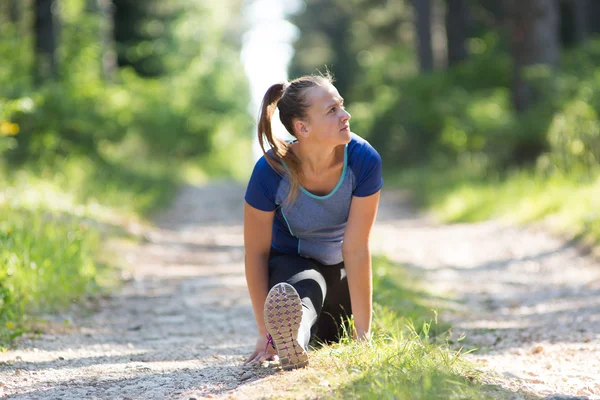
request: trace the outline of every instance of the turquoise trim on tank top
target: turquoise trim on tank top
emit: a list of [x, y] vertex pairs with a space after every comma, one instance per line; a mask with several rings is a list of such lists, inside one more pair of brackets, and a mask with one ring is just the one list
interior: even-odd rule
[[[289, 223], [283, 211], [283, 209], [284, 208], [280, 207], [280, 210], [286, 224], [291, 235], [294, 236], [295, 236], [292, 231]], [[279, 203], [278, 206], [280, 206]]]
[[[329, 194], [321, 196], [316, 195], [310, 192], [300, 185], [299, 184], [299, 189], [308, 196], [315, 199], [320, 200], [324, 200], [329, 198], [334, 195], [342, 184], [344, 180], [346, 174], [347, 166], [347, 154], [348, 144], [346, 144], [344, 148], [344, 164], [342, 172], [338, 182], [334, 188]], [[289, 169], [282, 159], [283, 166], [289, 171]]]

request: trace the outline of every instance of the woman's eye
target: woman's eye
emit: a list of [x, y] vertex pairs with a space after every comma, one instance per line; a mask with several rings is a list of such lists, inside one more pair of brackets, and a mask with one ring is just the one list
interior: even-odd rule
[[330, 113], [335, 112], [336, 108], [335, 107], [331, 109], [330, 112]]

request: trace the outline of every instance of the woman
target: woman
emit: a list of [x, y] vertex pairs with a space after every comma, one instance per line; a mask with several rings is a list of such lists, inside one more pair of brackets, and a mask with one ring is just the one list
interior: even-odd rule
[[[370, 333], [372, 306], [371, 261], [369, 238], [376, 214], [382, 184], [380, 156], [367, 142], [350, 131], [349, 122], [351, 116], [344, 108], [343, 100], [328, 76], [305, 76], [292, 81], [271, 86], [264, 96], [258, 128], [259, 141], [265, 155], [255, 165], [245, 196], [244, 233], [246, 278], [259, 333], [255, 350], [245, 362], [250, 363], [279, 359], [284, 370], [308, 365], [307, 345], [312, 338], [326, 342], [339, 340], [339, 322], [353, 314], [354, 321], [353, 338], [368, 340]], [[276, 139], [271, 131], [271, 119], [276, 107], [285, 129], [296, 139], [288, 144]], [[265, 139], [271, 149], [265, 150]]]

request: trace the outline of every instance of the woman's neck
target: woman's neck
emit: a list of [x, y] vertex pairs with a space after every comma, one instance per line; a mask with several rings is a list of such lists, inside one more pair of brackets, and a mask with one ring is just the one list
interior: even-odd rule
[[343, 152], [339, 152], [342, 146], [330, 147], [326, 147], [311, 145], [298, 141], [292, 144], [292, 149], [296, 155], [300, 160], [304, 174], [309, 174], [314, 176], [318, 176], [327, 173], [330, 169], [338, 164], [343, 158]]

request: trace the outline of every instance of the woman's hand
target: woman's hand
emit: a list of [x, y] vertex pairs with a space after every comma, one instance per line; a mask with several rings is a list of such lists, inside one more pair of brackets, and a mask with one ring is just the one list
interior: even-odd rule
[[370, 342], [371, 338], [371, 336], [370, 331], [362, 329], [356, 329], [354, 332], [354, 339], [358, 341], [366, 342]]
[[252, 353], [244, 363], [244, 365], [250, 364], [261, 363], [264, 361], [277, 361], [278, 357], [275, 350], [271, 345], [267, 346], [267, 339], [264, 335], [259, 335], [254, 352]]

